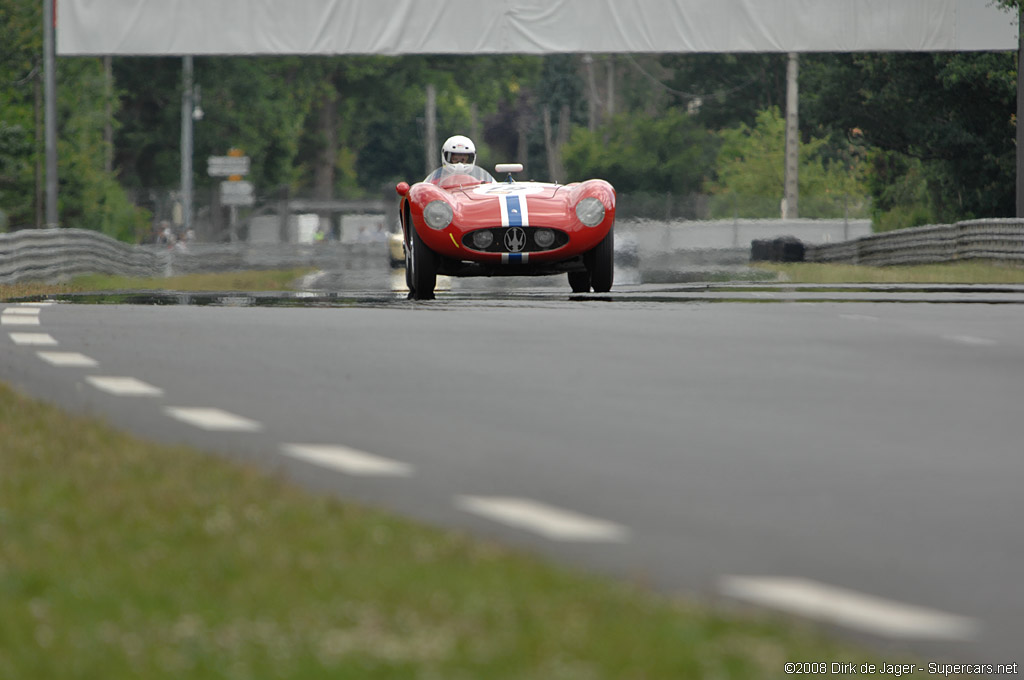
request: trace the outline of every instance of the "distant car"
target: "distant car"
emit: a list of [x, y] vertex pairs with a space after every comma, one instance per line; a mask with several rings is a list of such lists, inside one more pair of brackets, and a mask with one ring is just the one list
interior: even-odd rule
[[613, 284], [616, 194], [610, 183], [599, 179], [567, 184], [513, 181], [512, 174], [522, 172], [521, 164], [497, 165], [496, 173], [509, 176], [506, 181], [499, 181], [478, 166], [455, 164], [433, 174], [434, 181], [397, 184], [406, 261], [406, 277], [411, 299], [432, 299], [438, 273], [455, 277], [478, 276], [530, 276], [566, 273], [573, 292], [608, 292]]
[[397, 230], [389, 231], [387, 237], [387, 247], [389, 264], [393, 268], [397, 268], [404, 265], [406, 256], [405, 257], [404, 237], [399, 223]]

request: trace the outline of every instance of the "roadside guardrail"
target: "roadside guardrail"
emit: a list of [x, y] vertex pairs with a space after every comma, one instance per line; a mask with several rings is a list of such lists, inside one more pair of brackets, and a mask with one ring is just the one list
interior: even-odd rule
[[[248, 244], [215, 244], [193, 243], [184, 248], [151, 245], [129, 245], [92, 230], [64, 228], [56, 229], [28, 229], [0, 235], [0, 284], [33, 280], [51, 283], [66, 281], [75, 276], [93, 273], [145, 277], [158, 277], [189, 273], [258, 269], [310, 267], [321, 268], [366, 268], [387, 257], [386, 243]], [[877, 266], [937, 263], [971, 259], [984, 259], [1024, 262], [1024, 219], [1008, 218], [965, 221], [950, 225], [932, 225], [876, 234], [837, 243], [805, 244], [804, 261], [858, 264]], [[673, 257], [680, 248], [666, 248], [665, 237], [651, 236], [639, 226], [651, 227], [641, 222], [631, 233], [625, 223], [621, 234], [632, 233], [639, 241], [640, 256]], [[657, 225], [666, 233], [686, 230], [685, 222], [680, 225]]]
[[386, 259], [385, 243], [360, 243], [280, 244], [268, 245], [192, 243], [183, 248], [158, 245], [132, 245], [123, 243], [96, 231], [68, 228], [53, 229], [28, 229], [0, 235], [0, 283], [35, 281], [50, 283], [64, 282], [76, 276], [95, 273], [137, 277], [161, 277], [192, 273], [242, 270], [310, 267], [327, 268], [368, 266], [375, 258]]
[[878, 266], [939, 263], [972, 259], [985, 259], [1024, 262], [1024, 219], [1008, 218], [963, 221], [950, 225], [932, 225], [875, 234], [850, 241], [830, 244], [806, 245], [804, 260], [810, 262], [827, 262]]

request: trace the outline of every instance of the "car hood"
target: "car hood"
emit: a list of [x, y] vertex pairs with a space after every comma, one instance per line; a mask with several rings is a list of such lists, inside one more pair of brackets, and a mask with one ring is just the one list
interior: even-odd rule
[[550, 199], [561, 198], [568, 200], [568, 192], [565, 185], [552, 184], [533, 182], [518, 182], [514, 183], [505, 183], [483, 184], [477, 186], [460, 188], [451, 191], [452, 195], [457, 197], [461, 200], [467, 200], [475, 202], [486, 201], [498, 201], [502, 196], [511, 195], [527, 196], [532, 199]]

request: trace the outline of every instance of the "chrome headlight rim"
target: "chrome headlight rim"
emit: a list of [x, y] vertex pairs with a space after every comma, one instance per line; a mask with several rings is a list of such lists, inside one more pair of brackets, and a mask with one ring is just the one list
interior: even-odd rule
[[575, 210], [577, 217], [581, 223], [588, 227], [595, 227], [602, 223], [604, 219], [606, 210], [604, 205], [597, 197], [584, 197], [576, 206]]
[[495, 243], [494, 233], [489, 229], [481, 229], [473, 232], [471, 236], [471, 242], [474, 248], [481, 250], [485, 250]]
[[534, 232], [534, 241], [539, 248], [548, 249], [552, 247], [555, 242], [556, 238], [555, 232], [551, 229], [545, 228], [537, 228]]
[[435, 199], [427, 204], [423, 210], [423, 218], [428, 227], [435, 230], [442, 230], [449, 226], [454, 218], [454, 214], [451, 206], [446, 201], [439, 199]]

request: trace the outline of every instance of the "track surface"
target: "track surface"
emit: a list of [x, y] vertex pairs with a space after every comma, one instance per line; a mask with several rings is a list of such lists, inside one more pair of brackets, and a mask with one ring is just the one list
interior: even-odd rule
[[834, 289], [627, 285], [607, 296], [571, 296], [561, 287], [447, 291], [430, 303], [405, 302], [401, 293], [351, 290], [302, 298], [170, 296], [170, 305], [103, 304], [5, 305], [0, 331], [0, 380], [73, 411], [94, 414], [152, 440], [187, 443], [281, 470], [308, 486], [550, 555], [560, 561], [721, 602], [763, 605], [825, 620], [840, 632], [888, 652], [910, 651], [926, 662], [1019, 663], [1024, 591], [1020, 588], [1024, 463], [1024, 293], [1020, 289]]

